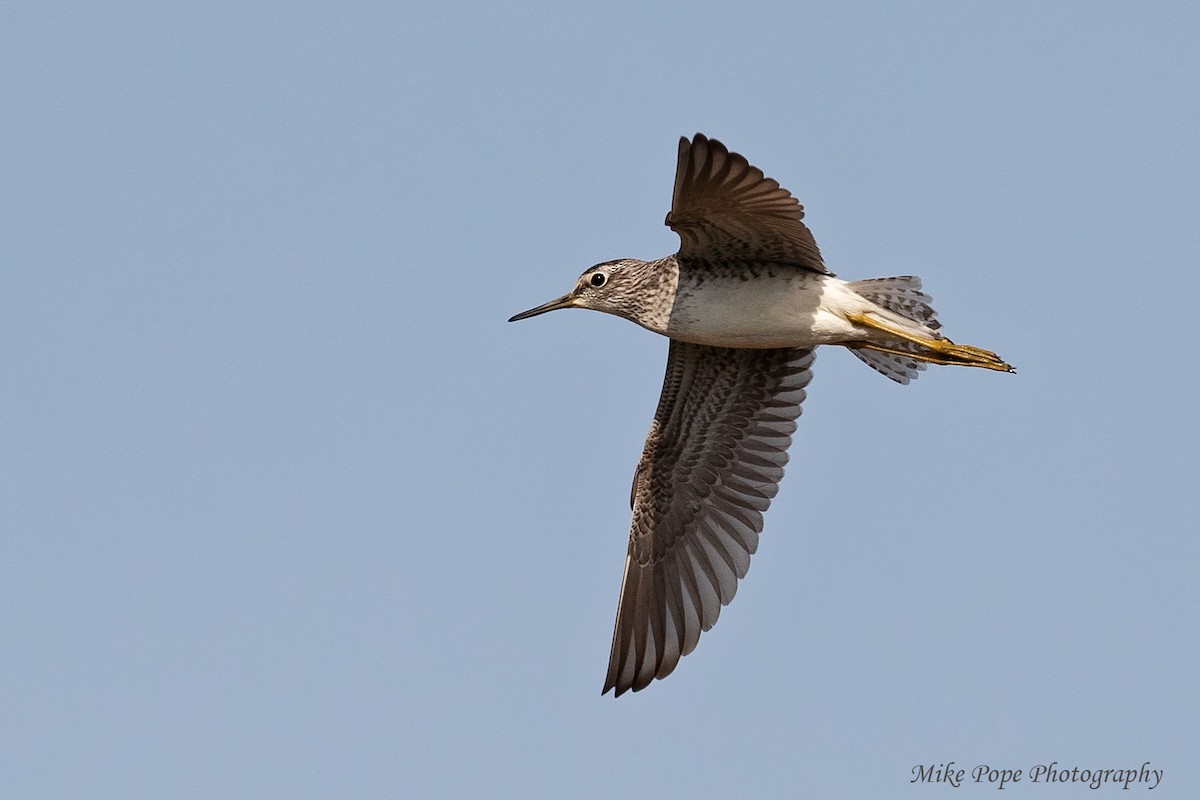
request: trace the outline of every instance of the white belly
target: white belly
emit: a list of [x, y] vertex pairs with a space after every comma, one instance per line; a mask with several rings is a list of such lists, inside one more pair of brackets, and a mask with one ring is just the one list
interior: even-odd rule
[[749, 348], [804, 347], [865, 339], [868, 333], [846, 321], [845, 315], [873, 310], [876, 306], [846, 287], [846, 282], [832, 277], [797, 271], [791, 274], [754, 278], [743, 281], [729, 278], [707, 278], [697, 286], [686, 286], [680, 282], [665, 333], [673, 338], [702, 345]]

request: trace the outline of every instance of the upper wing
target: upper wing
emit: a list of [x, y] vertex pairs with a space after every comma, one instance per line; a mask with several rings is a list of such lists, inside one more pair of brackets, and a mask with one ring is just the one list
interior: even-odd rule
[[634, 479], [632, 526], [605, 690], [638, 690], [673, 671], [680, 658], [694, 650], [701, 632], [714, 626], [722, 605], [730, 603], [756, 549], [765, 511], [776, 493], [811, 372], [814, 349], [735, 349], [701, 346], [672, 340], [663, 390]]
[[697, 133], [691, 141], [681, 137], [672, 207], [665, 221], [681, 238], [680, 257], [705, 261], [761, 261], [790, 265], [829, 275], [812, 234], [802, 221], [805, 211], [796, 198], [737, 153], [732, 153], [720, 142]]

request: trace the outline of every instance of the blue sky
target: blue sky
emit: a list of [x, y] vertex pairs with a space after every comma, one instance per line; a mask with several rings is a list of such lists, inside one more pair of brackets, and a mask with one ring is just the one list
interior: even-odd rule
[[[909, 784], [914, 764], [1163, 768], [1156, 797], [1193, 797], [1200, 782], [1198, 463], [1194, 353], [1200, 255], [1200, 11], [1193, 3], [915, 4], [293, 4], [7, 4], [0, 12], [0, 342], [0, 795], [23, 798], [590, 797], [901, 797], [946, 791]], [[614, 317], [567, 311], [508, 326], [507, 316], [563, 293], [589, 264], [621, 256], [660, 257], [678, 246], [667, 227], [677, 137], [700, 131], [723, 140], [799, 196], [830, 267], [844, 278], [921, 274], [951, 338], [997, 350], [1018, 375], [934, 367], [908, 388], [889, 383], [843, 351], [821, 351], [787, 472], [749, 575], [717, 626], [669, 679], [618, 700], [600, 696], [626, 543], [629, 483], [660, 385], [667, 342]], [[1004, 796], [1064, 796], [1075, 789], [1021, 783]]]

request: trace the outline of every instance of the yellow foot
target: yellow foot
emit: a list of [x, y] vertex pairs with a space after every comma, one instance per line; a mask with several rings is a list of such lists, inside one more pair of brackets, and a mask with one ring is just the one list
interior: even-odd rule
[[870, 342], [849, 342], [846, 346], [865, 348], [935, 364], [971, 366], [1006, 372], [1015, 372], [1014, 368], [993, 352], [968, 345], [959, 345], [946, 338], [934, 339], [923, 338], [890, 326], [867, 314], [851, 314], [846, 317], [852, 323], [884, 332], [890, 336], [915, 344], [921, 349], [915, 351], [901, 350]]

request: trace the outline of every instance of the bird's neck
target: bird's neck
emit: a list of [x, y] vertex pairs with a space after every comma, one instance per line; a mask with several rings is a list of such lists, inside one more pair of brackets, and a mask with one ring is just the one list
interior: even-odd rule
[[666, 335], [673, 302], [679, 282], [679, 265], [674, 255], [662, 259], [640, 263], [637, 267], [637, 290], [632, 302], [627, 307], [627, 317], [632, 321], [652, 331]]

